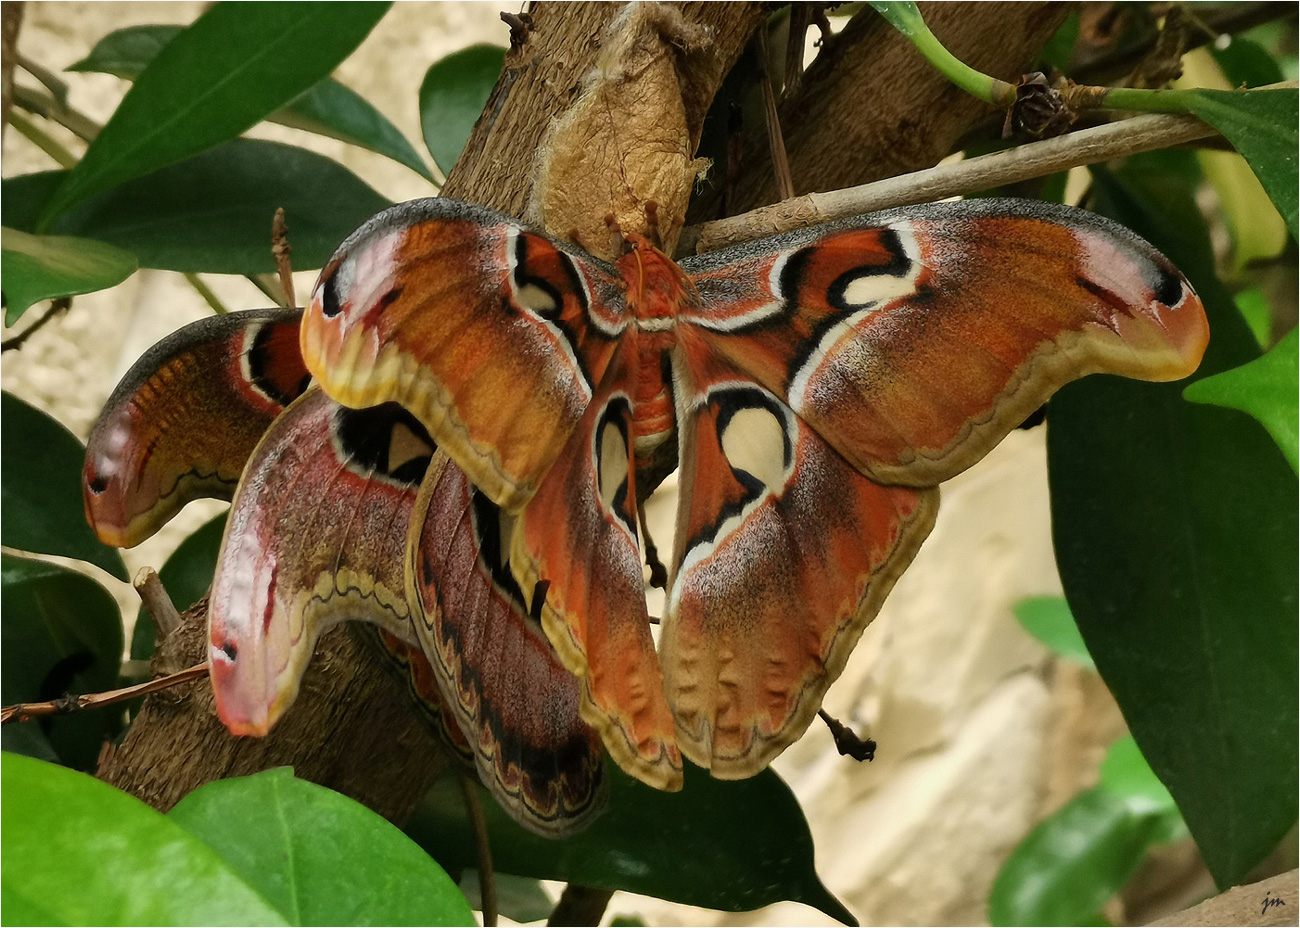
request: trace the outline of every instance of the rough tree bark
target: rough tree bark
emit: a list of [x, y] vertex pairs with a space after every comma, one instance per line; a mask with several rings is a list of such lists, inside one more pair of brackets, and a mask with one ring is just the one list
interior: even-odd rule
[[[262, 740], [230, 738], [215, 717], [210, 689], [205, 680], [148, 699], [121, 746], [102, 760], [99, 777], [164, 810], [205, 781], [291, 763], [299, 775], [353, 796], [393, 820], [404, 820], [441, 767], [434, 743], [411, 708], [404, 686], [367, 645], [342, 628], [323, 635], [296, 703], [271, 736]], [[799, 96], [786, 104], [787, 138], [799, 192], [853, 183], [934, 164], [983, 112], [929, 69], [900, 37], [865, 17], [836, 44], [826, 62], [809, 70]], [[522, 215], [531, 191], [533, 158], [553, 119], [572, 104], [596, 58], [600, 31], [621, 8], [615, 3], [566, 3], [535, 6], [531, 35], [507, 55], [505, 69], [443, 193]], [[960, 4], [929, 10], [936, 33], [967, 61], [1010, 79], [1046, 39], [1064, 13], [1061, 4]], [[711, 28], [717, 67], [698, 70], [683, 88], [689, 125], [694, 136], [718, 85], [766, 14], [757, 3], [682, 3], [685, 20]], [[205, 614], [200, 606], [186, 614], [180, 631], [162, 644], [156, 661], [174, 668], [203, 658]], [[765, 157], [742, 180], [752, 205], [770, 197]]]

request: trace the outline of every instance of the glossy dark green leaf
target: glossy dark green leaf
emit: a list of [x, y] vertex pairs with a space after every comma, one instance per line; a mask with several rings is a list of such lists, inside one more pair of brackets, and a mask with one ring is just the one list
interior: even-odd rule
[[1300, 452], [1297, 447], [1300, 442], [1300, 403], [1297, 398], [1300, 393], [1300, 334], [1294, 329], [1262, 357], [1240, 367], [1198, 380], [1184, 391], [1184, 396], [1193, 402], [1213, 404], [1246, 412], [1264, 425], [1287, 459], [1294, 471], [1300, 472]]
[[1103, 905], [1126, 883], [1138, 866], [1149, 845], [1155, 820], [1133, 814], [1124, 800], [1099, 787], [1082, 793], [1036, 827], [1021, 843], [1003, 865], [995, 881], [989, 898], [989, 920], [994, 926], [1039, 925], [1078, 925], [1092, 922]]
[[[798, 802], [785, 784], [771, 769], [743, 781], [721, 781], [688, 764], [683, 791], [668, 794], [640, 784], [610, 765], [610, 792], [607, 810], [580, 834], [557, 840], [538, 837], [520, 827], [480, 788], [495, 867], [505, 873], [647, 894], [677, 902], [731, 911], [749, 910], [782, 900], [802, 901], [848, 924], [855, 924], [849, 912], [823, 887], [814, 870], [812, 839]], [[444, 776], [435, 784], [406, 831], [449, 871], [477, 866], [473, 839], [456, 777]]]
[[130, 253], [102, 242], [81, 238], [51, 235], [33, 235], [11, 228], [4, 228], [0, 233], [0, 271], [6, 308], [5, 323], [12, 326], [31, 305], [46, 299], [82, 294], [112, 287], [129, 277], [137, 268], [136, 258]]
[[[1217, 881], [1226, 886], [1238, 881], [1273, 848], [1296, 820], [1297, 802], [1297, 569], [1297, 479], [1263, 428], [1243, 413], [1186, 402], [1181, 395], [1185, 383], [1149, 384], [1096, 375], [1067, 386], [1051, 402], [1048, 442], [1055, 550], [1067, 598], [1099, 671], [1113, 692], [1145, 757], [1173, 794]], [[1166, 196], [1146, 201], [1108, 172], [1094, 171], [1099, 210], [1149, 238], [1185, 271], [1206, 304], [1213, 334], [1199, 377], [1236, 367], [1258, 355], [1257, 344], [1212, 269], [1202, 227], [1163, 221], [1159, 209]]]
[[173, 808], [168, 817], [211, 847], [295, 925], [473, 925], [475, 920], [466, 900], [448, 876], [424, 852], [391, 823], [348, 797], [294, 777], [290, 768], [279, 768], [248, 777], [214, 781], [191, 793]]
[[[116, 245], [137, 255], [142, 266], [177, 271], [250, 274], [274, 271], [274, 263], [269, 244], [271, 221], [277, 207], [285, 208], [295, 270], [322, 267], [342, 239], [390, 202], [338, 163], [302, 148], [269, 142], [239, 139], [117, 187], [65, 213], [55, 221], [53, 229]], [[5, 212], [21, 222], [35, 211], [29, 204], [47, 195], [56, 171], [3, 181]]]
[[80, 476], [86, 451], [76, 437], [53, 418], [6, 392], [0, 400], [0, 440], [5, 452], [0, 458], [0, 504], [4, 510], [0, 527], [0, 543], [15, 549], [77, 558], [94, 564], [123, 580], [129, 579], [119, 552], [98, 541], [85, 519]]
[[[43, 561], [6, 554], [0, 555], [0, 697], [4, 704], [49, 700], [71, 693], [80, 695], [116, 688], [123, 647], [122, 619], [114, 597], [94, 580], [74, 570]], [[4, 728], [26, 729], [28, 734], [5, 742], [6, 748], [45, 757], [44, 741], [61, 762], [80, 769], [93, 770], [104, 740], [117, 730], [118, 717], [109, 708], [26, 722]]]
[[[222, 513], [196, 530], [180, 543], [158, 572], [159, 578], [178, 611], [185, 611], [206, 593], [212, 582], [228, 514]], [[130, 656], [134, 660], [149, 660], [153, 653], [156, 640], [156, 627], [147, 609], [142, 605], [138, 611], [132, 639]]]
[[1014, 614], [1026, 631], [1049, 648], [1053, 653], [1087, 667], [1093, 667], [1093, 662], [1065, 599], [1059, 596], [1038, 596], [1020, 600], [1013, 608]]
[[[325, 78], [288, 104], [266, 118], [270, 121], [337, 139], [384, 155], [407, 166], [432, 181], [432, 174], [405, 136], [380, 112], [356, 93], [332, 78]], [[175, 25], [138, 25], [115, 31], [101, 39], [86, 58], [71, 66], [68, 70], [109, 73], [133, 81], [183, 28]]]
[[207, 150], [237, 136], [326, 77], [362, 41], [387, 10], [388, 3], [304, 3], [216, 4], [163, 48], [143, 72], [42, 213], [45, 226], [60, 212], [116, 185]]
[[422, 83], [419, 96], [422, 131], [426, 145], [434, 160], [445, 176], [459, 157], [502, 69], [505, 51], [501, 48], [489, 45], [474, 45], [451, 54], [434, 63], [428, 70]]
[[1192, 112], [1223, 134], [1246, 159], [1284, 218], [1293, 236], [1300, 238], [1297, 220], [1297, 178], [1300, 173], [1300, 110], [1297, 90], [1280, 89], [1245, 92], [1231, 92], [1204, 90], [1170, 92], [1179, 94]]
[[0, 883], [5, 925], [286, 925], [271, 904], [251, 887], [205, 843], [142, 802], [87, 775], [9, 753], [0, 755], [2, 821], [5, 858]]
[[142, 24], [113, 31], [102, 37], [85, 57], [67, 67], [67, 71], [110, 74], [132, 82], [185, 27], [173, 24]]

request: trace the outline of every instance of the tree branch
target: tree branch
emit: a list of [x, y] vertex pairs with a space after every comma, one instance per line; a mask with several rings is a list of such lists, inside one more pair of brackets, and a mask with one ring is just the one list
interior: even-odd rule
[[980, 191], [1083, 165], [1184, 143], [1217, 134], [1214, 129], [1194, 117], [1151, 113], [1050, 139], [842, 190], [798, 197], [732, 217], [684, 229], [679, 245], [678, 254], [701, 253], [804, 226], [886, 208], [923, 203]]

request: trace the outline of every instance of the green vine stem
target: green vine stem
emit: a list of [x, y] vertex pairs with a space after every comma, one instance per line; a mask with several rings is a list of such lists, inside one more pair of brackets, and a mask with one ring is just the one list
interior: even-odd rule
[[63, 168], [70, 169], [77, 163], [78, 158], [24, 114], [13, 109], [10, 113], [10, 123], [17, 131], [34, 144]]
[[988, 103], [1003, 108], [1009, 107], [1016, 102], [1016, 89], [1014, 85], [987, 75], [963, 63], [943, 46], [926, 25], [915, 3], [910, 0], [873, 0], [870, 5], [903, 35], [907, 37], [928, 61], [954, 84], [968, 93]]

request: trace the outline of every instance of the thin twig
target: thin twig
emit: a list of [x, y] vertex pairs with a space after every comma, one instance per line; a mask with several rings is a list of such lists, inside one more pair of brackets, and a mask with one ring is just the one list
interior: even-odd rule
[[53, 300], [49, 308], [38, 319], [22, 332], [10, 338], [0, 341], [0, 352], [19, 349], [34, 333], [54, 318], [68, 309], [71, 304], [71, 297], [62, 297]]
[[458, 777], [469, 817], [479, 865], [479, 882], [484, 928], [491, 928], [498, 923], [497, 899], [495, 877], [485, 819], [476, 784], [472, 778], [461, 771]]
[[1146, 114], [1066, 135], [830, 193], [804, 195], [736, 216], [685, 228], [677, 247], [678, 255], [704, 252], [818, 223], [882, 209], [924, 203], [975, 192], [1141, 152], [1170, 147], [1217, 134], [1214, 129], [1191, 115]]
[[169, 637], [180, 627], [181, 618], [157, 573], [150, 567], [142, 567], [137, 573], [133, 581], [133, 586], [153, 620], [157, 633], [157, 641], [160, 643]]
[[279, 307], [287, 307], [287, 302], [276, 275], [268, 274], [253, 274], [244, 276], [269, 299]]
[[192, 287], [217, 314], [225, 314], [229, 311], [216, 294], [195, 273], [185, 272], [183, 276]]
[[71, 169], [78, 161], [77, 157], [25, 115], [17, 110], [11, 110], [8, 121], [25, 137], [53, 159], [61, 167]]
[[772, 163], [778, 187], [783, 200], [794, 197], [794, 187], [786, 149], [780, 124], [775, 93], [769, 73], [768, 46], [765, 30], [761, 29], [757, 33], [760, 64], [760, 82], [764, 104], [765, 121]]
[[206, 661], [187, 669], [145, 683], [106, 692], [76, 696], [69, 694], [52, 701], [16, 704], [0, 708], [0, 725], [25, 721], [39, 717], [72, 713], [83, 710], [102, 707], [146, 695], [196, 679], [208, 673], [209, 666]]
[[22, 0], [0, 4], [0, 47], [3, 51], [0, 55], [0, 135], [7, 129], [13, 100], [14, 82], [14, 70], [18, 36], [21, 30], [25, 6]]
[[272, 222], [272, 253], [276, 266], [281, 287], [285, 294], [287, 307], [293, 308], [297, 306], [292, 273], [291, 256], [291, 248], [288, 238], [288, 229], [283, 208], [277, 208]]
[[14, 91], [14, 103], [26, 110], [58, 123], [86, 142], [92, 141], [102, 129], [102, 125], [84, 114], [62, 103], [52, 95], [16, 84]]

